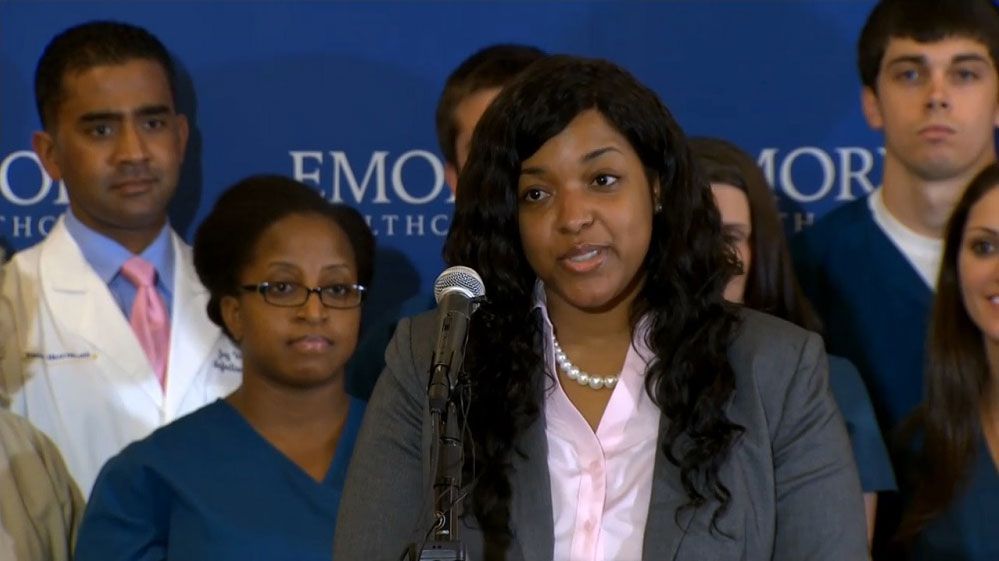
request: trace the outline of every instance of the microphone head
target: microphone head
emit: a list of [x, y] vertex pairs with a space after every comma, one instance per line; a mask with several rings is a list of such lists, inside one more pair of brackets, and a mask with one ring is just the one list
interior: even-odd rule
[[470, 299], [480, 297], [485, 295], [485, 287], [483, 282], [478, 273], [469, 267], [461, 266], [453, 266], [443, 271], [436, 280], [434, 286], [434, 293], [436, 302], [440, 303], [442, 296], [451, 291], [458, 291], [464, 294]]

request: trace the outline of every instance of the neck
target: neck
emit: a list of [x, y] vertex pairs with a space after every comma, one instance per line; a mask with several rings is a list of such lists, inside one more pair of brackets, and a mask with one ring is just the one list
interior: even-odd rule
[[343, 387], [343, 376], [333, 377], [330, 383], [318, 387], [296, 388], [277, 384], [267, 378], [244, 371], [244, 379], [242, 385], [226, 399], [258, 430], [266, 435], [283, 434], [311, 434], [320, 439], [324, 433], [337, 430], [348, 406], [349, 398]]
[[905, 168], [902, 163], [889, 155], [885, 158], [882, 195], [884, 203], [891, 215], [908, 228], [919, 235], [942, 240], [947, 221], [952, 211], [968, 184], [983, 167], [992, 161], [994, 157], [957, 176], [939, 180], [926, 180], [916, 176]]
[[156, 230], [139, 235], [134, 232], [130, 232], [126, 235], [109, 236], [135, 255], [139, 255], [149, 247], [156, 238], [161, 228], [157, 228]]
[[630, 342], [632, 329], [630, 313], [633, 297], [606, 310], [592, 311], [582, 310], [566, 303], [549, 298], [548, 312], [558, 339], [563, 348], [570, 346], [580, 346], [605, 344], [610, 339], [623, 338]]
[[115, 241], [135, 255], [139, 255], [152, 244], [167, 222], [166, 214], [156, 218], [151, 224], [135, 227], [122, 227], [99, 220], [87, 214], [74, 209], [71, 201], [71, 209], [75, 218], [87, 228]]

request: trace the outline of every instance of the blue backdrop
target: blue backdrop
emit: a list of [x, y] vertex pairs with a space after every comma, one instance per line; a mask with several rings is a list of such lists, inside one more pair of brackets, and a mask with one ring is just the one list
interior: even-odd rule
[[171, 209], [172, 225], [188, 239], [224, 187], [251, 173], [274, 172], [295, 176], [318, 187], [329, 198], [354, 205], [369, 217], [380, 246], [373, 293], [377, 309], [390, 308], [417, 292], [428, 292], [442, 265], [440, 249], [453, 207], [435, 140], [433, 113], [443, 82], [452, 69], [474, 50], [499, 41], [532, 44], [549, 51], [603, 57], [623, 65], [660, 94], [688, 134], [720, 136], [734, 141], [759, 159], [780, 198], [788, 231], [798, 230], [835, 206], [865, 193], [881, 180], [881, 135], [868, 129], [860, 111], [854, 44], [873, 1], [819, 0], [628, 2], [279, 2], [275, 1], [57, 2], [2, 0], [0, 4], [0, 243], [14, 251], [39, 241], [67, 204], [63, 187], [46, 177], [30, 148], [30, 134], [39, 127], [32, 90], [34, 67], [46, 43], [60, 30], [88, 19], [109, 18], [141, 24], [162, 39], [181, 64], [181, 107], [191, 118], [192, 130], [180, 192]]

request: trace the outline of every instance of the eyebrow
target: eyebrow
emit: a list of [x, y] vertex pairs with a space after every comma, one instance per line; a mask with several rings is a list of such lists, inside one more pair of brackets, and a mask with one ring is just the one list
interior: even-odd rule
[[[283, 261], [274, 261], [267, 264], [267, 268], [276, 268], [301, 270], [301, 268], [295, 264]], [[335, 263], [327, 265], [322, 268], [322, 271], [339, 270], [350, 271], [351, 267], [345, 263]]]
[[[887, 62], [885, 67], [903, 63], [909, 63], [921, 65], [925, 65], [929, 62], [925, 55], [909, 54], [903, 54]], [[969, 62], [979, 62], [985, 64], [990, 64], [988, 60], [982, 55], [977, 53], [961, 53], [952, 57], [948, 64], [953, 64]]]
[[[613, 146], [606, 146], [591, 151], [583, 155], [580, 159], [580, 163], [586, 163], [596, 159], [608, 152], [613, 152], [622, 153], [619, 149]], [[543, 175], [546, 170], [542, 167], [526, 167], [521, 169], [521, 175]]]
[[968, 233], [977, 230], [995, 236], [999, 236], [999, 230], [990, 227], [982, 226], [969, 226], [967, 229]]
[[984, 64], [991, 64], [991, 62], [985, 57], [977, 53], [968, 53], [964, 54], [959, 54], [953, 57], [951, 61], [952, 63], [975, 62], [980, 62]]
[[588, 162], [598, 158], [606, 153], [611, 152], [616, 152], [620, 153], [620, 150], [613, 146], [606, 146], [592, 151], [586, 154], [581, 158], [581, 162]]
[[[83, 123], [109, 121], [120, 121], [124, 119], [124, 113], [117, 111], [96, 111], [83, 114], [78, 120]], [[133, 113], [137, 116], [144, 117], [171, 114], [171, 107], [165, 105], [142, 106]]]

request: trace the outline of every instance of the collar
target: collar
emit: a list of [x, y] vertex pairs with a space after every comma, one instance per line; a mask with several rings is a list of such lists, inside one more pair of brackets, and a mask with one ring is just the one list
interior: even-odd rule
[[[122, 266], [133, 254], [118, 242], [86, 226], [74, 215], [71, 209], [67, 209], [64, 219], [65, 226], [70, 235], [79, 247], [85, 259], [102, 281], [109, 285], [119, 273]], [[153, 241], [139, 256], [152, 264], [156, 269], [160, 285], [168, 289], [172, 287], [175, 264], [170, 225], [166, 223]]]

